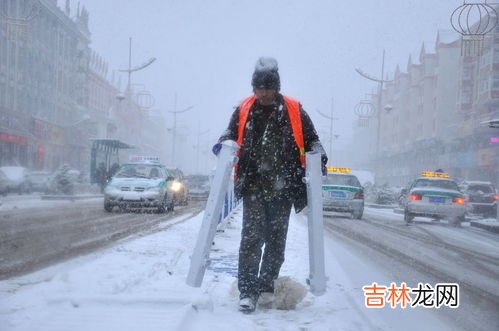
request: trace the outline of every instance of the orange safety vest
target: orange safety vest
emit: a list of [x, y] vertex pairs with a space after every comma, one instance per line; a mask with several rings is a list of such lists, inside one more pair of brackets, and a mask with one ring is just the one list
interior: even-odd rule
[[[287, 96], [283, 96], [290, 120], [293, 134], [295, 142], [298, 148], [300, 161], [302, 167], [305, 167], [305, 151], [302, 124], [300, 113], [300, 108], [299, 101]], [[238, 129], [238, 134], [237, 143], [242, 147], [244, 136], [244, 132], [249, 113], [250, 110], [256, 99], [254, 95], [243, 100], [240, 106]]]

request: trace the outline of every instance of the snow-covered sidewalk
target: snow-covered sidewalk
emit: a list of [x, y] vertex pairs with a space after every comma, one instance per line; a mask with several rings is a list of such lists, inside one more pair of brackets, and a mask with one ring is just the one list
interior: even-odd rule
[[[18, 330], [94, 330], [245, 330], [420, 330], [423, 324], [426, 330], [451, 330], [431, 309], [369, 309], [365, 307], [362, 286], [374, 282], [388, 284], [394, 280], [385, 275], [386, 270], [358, 257], [347, 248], [327, 236], [325, 246], [326, 272], [329, 278], [327, 293], [317, 298], [309, 293], [295, 310], [258, 309], [254, 314], [245, 315], [237, 311], [238, 296], [235, 281], [242, 211], [237, 208], [223, 232], [217, 233], [211, 255], [212, 263], [207, 271], [201, 288], [193, 288], [186, 285], [185, 280], [189, 267], [189, 256], [192, 252], [203, 217], [202, 213], [182, 222], [180, 218], [172, 221], [178, 224], [153, 234], [122, 241], [107, 249], [24, 276], [0, 282], [0, 326], [1, 331]], [[306, 217], [292, 214], [285, 261], [280, 275], [291, 277], [304, 284], [308, 274], [308, 238]]]

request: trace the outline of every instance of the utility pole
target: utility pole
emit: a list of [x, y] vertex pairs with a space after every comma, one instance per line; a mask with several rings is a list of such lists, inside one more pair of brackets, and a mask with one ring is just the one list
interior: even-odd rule
[[[131, 108], [132, 104], [132, 85], [131, 81], [132, 73], [139, 71], [144, 69], [153, 63], [157, 59], [154, 57], [150, 58], [147, 62], [136, 67], [132, 68], [132, 39], [133, 38], [129, 37], [129, 50], [128, 69], [122, 69], [118, 71], [122, 72], [126, 72], [128, 75], [128, 80], [126, 89], [125, 94], [125, 98], [127, 99], [126, 104], [126, 111], [129, 112]], [[139, 137], [134, 137], [134, 142], [139, 144]]]
[[176, 110], [177, 106], [177, 95], [175, 92], [174, 99], [174, 110], [168, 112], [173, 113], [173, 118], [172, 147], [172, 166], [176, 168], [175, 159], [175, 149], [176, 129], [176, 118], [177, 114], [186, 112], [194, 107], [193, 105], [190, 106], [178, 111]]
[[195, 166], [196, 174], [200, 173], [199, 172], [198, 166], [199, 162], [199, 150], [200, 140], [200, 136], [206, 134], [210, 132], [210, 130], [208, 129], [202, 132], [200, 132], [200, 124], [198, 121], [198, 131], [197, 136], [196, 155], [196, 162]]
[[334, 120], [338, 120], [340, 119], [333, 116], [334, 112], [334, 99], [332, 96], [331, 101], [331, 106], [330, 115], [327, 115], [323, 113], [319, 110], [317, 110], [320, 115], [330, 120], [330, 127], [329, 134], [330, 140], [328, 158], [330, 160], [332, 160], [333, 152], [332, 154], [333, 138], [334, 140], [333, 131], [333, 124]]
[[377, 129], [376, 142], [375, 163], [375, 183], [378, 184], [379, 176], [379, 148], [380, 140], [381, 118], [382, 96], [384, 82], [390, 82], [390, 80], [383, 79], [384, 75], [385, 49], [383, 49], [382, 57], [381, 72], [381, 78], [376, 78], [371, 76], [356, 68], [355, 70], [363, 77], [370, 80], [378, 83], [378, 90], [377, 105], [376, 109], [377, 113]]

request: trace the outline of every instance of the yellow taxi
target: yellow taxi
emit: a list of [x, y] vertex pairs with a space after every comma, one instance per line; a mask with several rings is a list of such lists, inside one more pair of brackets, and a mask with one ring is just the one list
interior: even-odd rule
[[432, 217], [436, 220], [445, 219], [449, 220], [454, 225], [458, 226], [465, 220], [466, 206], [466, 202], [464, 194], [460, 191], [457, 182], [450, 178], [449, 174], [439, 171], [432, 172], [428, 171], [424, 171], [421, 175], [414, 180], [405, 191], [402, 202], [404, 209], [404, 219], [407, 224], [412, 223], [416, 216]]
[[356, 176], [351, 173], [350, 168], [338, 167], [327, 167], [327, 175], [323, 177], [322, 191], [323, 201], [323, 210], [325, 211], [344, 212], [351, 213], [353, 218], [360, 219], [362, 218], [364, 209], [364, 190]]

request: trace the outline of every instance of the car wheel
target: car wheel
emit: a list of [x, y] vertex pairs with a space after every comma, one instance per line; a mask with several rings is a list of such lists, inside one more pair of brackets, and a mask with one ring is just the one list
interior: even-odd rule
[[465, 216], [463, 215], [461, 216], [455, 217], [452, 221], [452, 225], [456, 227], [461, 227], [462, 222], [466, 221], [465, 220]]
[[174, 211], [174, 207], [175, 205], [173, 201], [172, 201], [168, 208], [167, 207], [167, 211], [172, 212]]
[[161, 203], [158, 207], [156, 211], [158, 212], [156, 213], [165, 213], [168, 209], [167, 202], [167, 198], [165, 195]]
[[164, 200], [163, 203], [157, 208], [156, 212], [161, 214], [166, 212], [167, 208], [165, 206]]
[[405, 220], [406, 224], [408, 224], [412, 223], [414, 219], [414, 215], [408, 211], [407, 207], [404, 212], [404, 222]]
[[104, 210], [108, 212], [112, 212], [113, 208], [113, 205], [112, 205], [108, 203], [104, 203]]
[[360, 211], [355, 211], [352, 213], [352, 217], [356, 219], [360, 219], [358, 220], [362, 219], [363, 214], [363, 210], [358, 210]]

